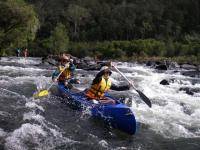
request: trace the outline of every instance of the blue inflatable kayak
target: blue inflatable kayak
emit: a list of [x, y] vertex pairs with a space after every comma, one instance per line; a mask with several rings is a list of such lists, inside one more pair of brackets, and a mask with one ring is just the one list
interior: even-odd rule
[[[86, 100], [88, 99], [84, 96], [84, 92], [73, 92], [73, 91], [66, 88], [65, 87], [63, 84], [58, 84], [58, 89], [62, 97], [67, 99], [69, 102], [71, 104], [77, 108], [82, 109], [86, 109], [86, 108], [90, 110], [92, 116], [96, 118], [98, 118], [102, 120], [110, 125], [114, 128], [118, 129], [129, 134], [135, 134], [136, 130], [136, 122], [135, 117], [132, 111], [129, 107], [122, 103], [116, 100], [116, 104], [114, 105], [95, 103], [91, 100]], [[108, 95], [107, 96], [113, 99], [115, 99]]]

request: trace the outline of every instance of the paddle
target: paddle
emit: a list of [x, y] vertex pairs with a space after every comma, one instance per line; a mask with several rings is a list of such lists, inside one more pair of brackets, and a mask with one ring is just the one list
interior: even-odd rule
[[151, 108], [152, 105], [151, 102], [148, 97], [144, 95], [145, 94], [135, 88], [131, 81], [121, 72], [117, 69], [119, 68], [117, 68], [113, 65], [112, 65], [119, 74], [123, 77], [125, 78], [123, 79], [125, 79], [130, 83], [128, 84], [132, 84], [130, 85], [134, 88], [135, 92], [136, 90], [137, 92], [143, 101]]
[[[33, 94], [33, 97], [36, 98], [47, 96], [49, 93], [50, 88], [56, 83], [54, 82], [50, 83], [52, 84], [46, 89], [48, 90], [43, 90]], [[58, 79], [63, 72], [64, 70], [70, 66], [66, 65], [63, 70], [63, 71], [62, 70], [59, 74], [55, 79], [56, 81]]]

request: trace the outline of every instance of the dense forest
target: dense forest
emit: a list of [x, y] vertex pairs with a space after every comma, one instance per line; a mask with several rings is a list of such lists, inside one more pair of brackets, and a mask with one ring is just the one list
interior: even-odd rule
[[132, 58], [136, 56], [149, 57], [155, 56], [166, 57], [183, 57], [200, 61], [200, 0], [110, 0], [0, 0], [0, 50], [1, 55], [13, 55], [16, 48], [23, 48], [28, 47], [31, 56], [44, 56], [50, 54], [56, 54], [63, 51], [67, 51], [78, 57], [92, 56], [96, 56], [104, 58], [110, 58], [121, 59]]

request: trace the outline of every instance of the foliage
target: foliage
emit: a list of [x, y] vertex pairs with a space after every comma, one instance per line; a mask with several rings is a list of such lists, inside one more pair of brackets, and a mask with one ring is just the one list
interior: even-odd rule
[[[109, 58], [118, 59], [129, 59], [140, 56], [145, 57], [175, 57], [179, 56], [183, 58], [188, 57], [194, 57], [199, 58], [200, 40], [200, 1], [194, 0], [137, 0], [67, 0], [9, 0], [0, 0], [0, 36], [1, 54], [10, 54], [9, 50], [18, 47], [23, 47], [28, 46], [32, 56], [41, 56], [50, 54], [56, 54], [62, 51], [68, 51], [73, 54], [80, 57], [91, 56], [97, 56], [105, 59]], [[38, 17], [40, 21], [40, 27], [39, 24]]]
[[90, 15], [87, 9], [78, 5], [70, 4], [67, 10], [67, 16], [69, 21], [73, 23], [74, 27], [73, 37], [76, 39], [79, 37], [79, 26], [84, 24], [84, 23]]
[[169, 41], [160, 41], [152, 39], [145, 39], [147, 40], [143, 40], [121, 41], [113, 41], [95, 42], [81, 43], [71, 42], [69, 48], [70, 46], [70, 52], [74, 55], [80, 57], [84, 57], [90, 55], [91, 57], [95, 57], [96, 56], [102, 59], [123, 59], [127, 58], [131, 59], [131, 58], [140, 56], [147, 57], [173, 57], [184, 56], [188, 57], [193, 55], [195, 56], [199, 56], [196, 58], [199, 58], [200, 54], [200, 44], [198, 43], [185, 43]]
[[50, 50], [49, 53], [52, 54], [58, 54], [64, 51], [67, 51], [68, 47], [69, 39], [67, 34], [68, 34], [66, 27], [63, 24], [59, 23], [58, 23], [54, 30], [51, 33], [51, 34], [50, 38], [43, 41], [43, 43], [44, 47], [45, 47]]
[[61, 22], [69, 27], [69, 38], [74, 41], [103, 41], [107, 40], [111, 41], [116, 40], [124, 40], [147, 39], [160, 39], [164, 40], [170, 38], [174, 41], [182, 39], [186, 35], [191, 35], [194, 33], [200, 34], [200, 24], [199, 26], [200, 18], [200, 2], [195, 0], [176, 0], [178, 1], [170, 0], [148, 0], [150, 1], [143, 0], [137, 1], [139, 0], [130, 1], [132, 0], [121, 0], [123, 1], [115, 0], [78, 0], [69, 1], [63, 0], [25, 0], [34, 5], [42, 21], [42, 30], [38, 31], [40, 36], [46, 36], [50, 35], [50, 32], [58, 22]]
[[[3, 1], [0, 1], [0, 41], [1, 49], [8, 50], [10, 50], [19, 47], [27, 47], [29, 42], [35, 39], [35, 36], [37, 31], [39, 27], [39, 21], [35, 12], [32, 6], [27, 4], [22, 0], [7, 0]], [[7, 51], [7, 53], [13, 53], [8, 51]]]

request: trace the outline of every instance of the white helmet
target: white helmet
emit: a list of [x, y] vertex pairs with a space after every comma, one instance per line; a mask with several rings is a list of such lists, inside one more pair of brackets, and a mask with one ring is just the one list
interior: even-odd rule
[[100, 70], [100, 72], [105, 70], [109, 70], [109, 67], [107, 66], [103, 66]]
[[73, 59], [70, 59], [70, 62], [73, 63]]
[[69, 60], [69, 57], [65, 55], [63, 55], [61, 59], [65, 60]]
[[107, 66], [103, 66], [100, 70], [100, 72], [109, 72], [111, 75], [112, 73], [109, 67]]

